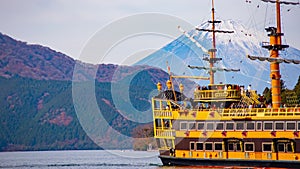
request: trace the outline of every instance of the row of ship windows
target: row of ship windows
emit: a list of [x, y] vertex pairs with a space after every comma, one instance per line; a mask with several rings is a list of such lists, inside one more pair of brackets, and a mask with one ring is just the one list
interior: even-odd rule
[[299, 122], [293, 121], [285, 121], [287, 122], [281, 121], [274, 121], [276, 122], [270, 121], [263, 121], [265, 122], [259, 121], [255, 122], [251, 121], [252, 122], [180, 122], [180, 130], [199, 130], [212, 131], [217, 130], [224, 131], [222, 130], [231, 131], [238, 130], [243, 131], [247, 130], [248, 131], [262, 131], [260, 130], [269, 131], [293, 131], [297, 130], [300, 131], [300, 120]]
[[[193, 151], [224, 151], [224, 147], [222, 142], [190, 142], [190, 150]], [[233, 143], [228, 143], [227, 146], [227, 151], [235, 152], [239, 152], [243, 151], [248, 152], [254, 152], [255, 150], [255, 146], [254, 142], [248, 142], [242, 143], [237, 142]], [[293, 152], [293, 149], [291, 143], [278, 143], [276, 148], [277, 150], [277, 152]], [[266, 143], [262, 143], [262, 152], [274, 152], [273, 145], [273, 143], [271, 142], [264, 142]], [[241, 147], [244, 146], [243, 148]]]

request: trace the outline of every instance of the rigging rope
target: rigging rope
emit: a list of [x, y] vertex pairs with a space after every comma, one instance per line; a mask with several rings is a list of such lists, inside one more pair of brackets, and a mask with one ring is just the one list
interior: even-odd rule
[[[282, 4], [289, 5], [299, 5], [299, 2], [292, 2], [281, 1], [278, 3]], [[260, 0], [264, 2], [276, 3], [276, 0]]]
[[268, 10], [268, 3], [266, 9], [265, 14], [264, 23], [264, 27], [266, 27], [267, 14]]

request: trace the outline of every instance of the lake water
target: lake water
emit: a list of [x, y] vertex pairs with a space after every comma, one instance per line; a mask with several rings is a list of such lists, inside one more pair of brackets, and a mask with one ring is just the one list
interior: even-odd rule
[[[110, 151], [104, 150], [82, 150], [78, 151], [45, 151], [23, 152], [0, 152], [0, 168], [11, 169], [97, 169], [163, 169], [170, 169], [177, 168], [175, 169], [190, 168], [207, 168], [212, 169], [217, 167], [163, 167], [161, 162], [158, 156], [158, 152], [143, 152], [127, 150], [123, 151], [119, 150], [114, 150]], [[226, 167], [226, 169], [239, 169], [239, 167]]]
[[78, 151], [43, 151], [21, 152], [0, 152], [0, 168], [36, 169], [70, 169], [91, 169], [95, 168], [100, 169], [121, 169], [156, 168], [162, 164], [158, 158], [157, 159], [158, 153], [156, 152], [142, 152], [126, 150], [125, 151], [117, 150], [110, 151], [104, 150], [82, 150]]

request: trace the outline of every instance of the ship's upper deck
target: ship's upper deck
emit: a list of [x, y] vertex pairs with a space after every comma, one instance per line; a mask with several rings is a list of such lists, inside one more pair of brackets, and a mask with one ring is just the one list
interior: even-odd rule
[[278, 108], [269, 108], [237, 107], [233, 108], [211, 107], [192, 107], [188, 101], [175, 102], [171, 100], [161, 99], [157, 98], [153, 98], [152, 102], [152, 106], [154, 118], [182, 119], [189, 120], [221, 120], [259, 120], [257, 119], [266, 120], [273, 120], [271, 119], [277, 120], [281, 119], [290, 120], [300, 119], [300, 107]]
[[201, 87], [199, 86], [195, 89], [194, 96], [194, 101], [206, 102], [217, 101], [219, 102], [224, 101], [239, 101], [241, 98], [241, 89], [239, 85], [227, 84], [218, 84], [214, 85], [210, 85]]

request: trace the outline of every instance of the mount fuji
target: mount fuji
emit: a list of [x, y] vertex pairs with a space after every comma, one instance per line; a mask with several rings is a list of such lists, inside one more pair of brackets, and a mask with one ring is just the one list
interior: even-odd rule
[[[240, 23], [232, 20], [225, 20], [216, 25], [216, 30], [225, 30], [234, 31], [234, 33], [227, 34], [225, 33], [216, 33], [216, 57], [223, 59], [214, 66], [217, 67], [241, 70], [238, 72], [217, 72], [215, 75], [215, 83], [230, 83], [244, 85], [246, 86], [250, 84], [261, 93], [265, 87], [270, 87], [270, 67], [268, 62], [254, 61], [247, 58], [247, 55], [269, 57], [269, 51], [261, 47], [262, 42], [269, 42], [267, 32], [248, 29]], [[178, 75], [186, 75], [207, 76], [209, 75], [207, 70], [198, 70], [188, 68], [188, 65], [195, 66], [203, 66], [208, 67], [210, 64], [202, 59], [208, 56], [206, 51], [212, 48], [212, 34], [213, 33], [195, 30], [188, 30], [187, 35], [182, 35], [159, 50], [153, 53], [136, 63], [136, 65], [147, 65], [159, 67], [165, 70], [167, 70], [166, 62], [170, 67], [172, 73]], [[288, 88], [293, 88], [300, 74], [300, 65], [286, 64], [280, 64], [282, 79], [287, 87]], [[300, 59], [300, 50], [290, 47], [287, 49], [280, 52], [280, 57], [291, 59]], [[197, 27], [203, 29], [211, 29], [211, 24], [207, 23], [203, 23]], [[210, 82], [201, 80], [196, 82], [202, 85], [206, 85]], [[193, 37], [194, 40], [192, 40], [186, 36]], [[198, 48], [195, 41], [200, 44]]]

